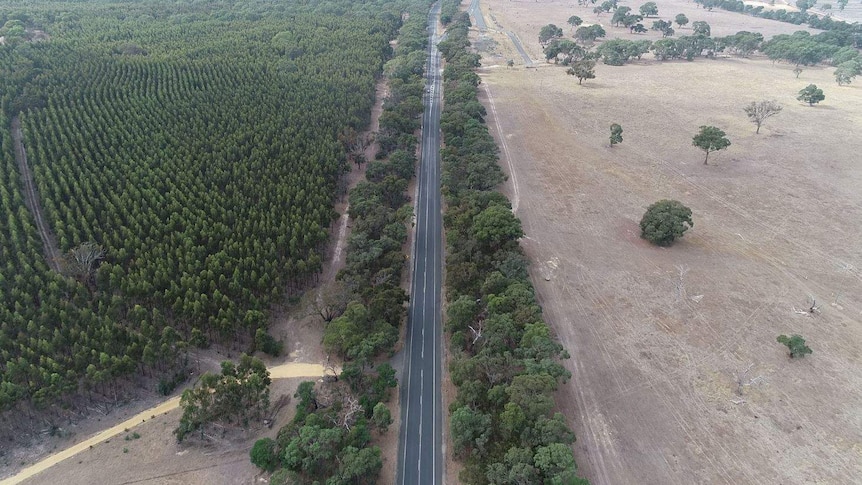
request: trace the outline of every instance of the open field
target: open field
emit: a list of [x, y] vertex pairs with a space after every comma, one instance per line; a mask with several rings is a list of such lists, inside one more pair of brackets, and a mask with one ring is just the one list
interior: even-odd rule
[[[733, 58], [659, 64], [651, 60], [623, 67], [597, 66], [596, 78], [581, 86], [559, 66], [533, 70], [502, 68], [510, 45], [498, 40], [499, 57], [484, 59], [482, 76], [489, 123], [504, 152], [501, 162], [511, 176], [506, 188], [525, 226], [524, 246], [533, 263], [533, 276], [548, 319], [573, 357], [566, 365], [574, 376], [558, 398], [577, 433], [576, 453], [582, 470], [595, 484], [795, 483], [856, 483], [862, 474], [862, 335], [861, 167], [862, 86], [837, 87], [830, 68], [808, 68], [795, 80], [791, 66]], [[536, 59], [541, 49], [533, 40], [540, 26], [551, 21], [563, 26], [568, 15], [592, 16], [573, 3], [483, 2], [486, 19], [518, 34]], [[648, 204], [663, 198], [678, 199], [693, 209], [695, 225], [680, 242], [668, 249], [655, 248], [639, 238], [638, 222]], [[691, 20], [708, 20], [717, 36], [745, 29], [762, 31], [766, 35], [797, 30], [796, 26], [718, 11], [689, 13], [694, 3], [657, 2], [664, 18], [684, 11]], [[710, 155], [710, 166], [703, 166], [703, 153], [691, 145], [691, 137], [704, 123], [721, 127], [733, 143], [728, 150]], [[765, 123], [758, 136], [741, 109], [748, 101], [775, 98], [785, 110]], [[801, 361], [791, 361], [776, 335], [801, 333], [815, 352]], [[821, 86], [827, 101], [811, 108], [794, 100], [798, 90], [811, 82]], [[609, 125], [615, 121], [623, 126], [624, 143], [608, 148]], [[744, 381], [762, 377], [738, 394], [737, 375], [752, 365]], [[821, 311], [813, 315], [797, 313], [810, 307], [813, 296]]]

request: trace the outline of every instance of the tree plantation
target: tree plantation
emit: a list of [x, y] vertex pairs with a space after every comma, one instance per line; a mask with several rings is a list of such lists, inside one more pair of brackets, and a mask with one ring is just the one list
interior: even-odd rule
[[[401, 23], [399, 2], [350, 2], [333, 0], [310, 4], [110, 4], [101, 2], [20, 4], [0, 2], [0, 25], [17, 18], [28, 32], [45, 32], [42, 42], [14, 38], [0, 47], [0, 366], [0, 409], [45, 407], [77, 394], [106, 394], [121, 391], [126, 378], [141, 372], [163, 378], [165, 392], [176, 382], [176, 362], [187, 346], [222, 340], [252, 351], [256, 341], [274, 351], [278, 346], [264, 338], [270, 305], [288, 292], [300, 290], [319, 269], [339, 176], [345, 172], [348, 148], [343, 135], [366, 127], [374, 97], [374, 83], [391, 51], [390, 42]], [[49, 269], [35, 219], [25, 203], [11, 126], [19, 118], [24, 148], [49, 234], [44, 238], [62, 254], [91, 243], [104, 249], [104, 260], [95, 262], [93, 277], [76, 279]]]

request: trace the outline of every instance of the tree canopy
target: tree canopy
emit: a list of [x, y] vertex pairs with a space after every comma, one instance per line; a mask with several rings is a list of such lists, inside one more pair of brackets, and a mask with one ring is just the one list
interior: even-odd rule
[[692, 144], [702, 150], [706, 153], [704, 164], [708, 164], [708, 156], [710, 152], [721, 150], [725, 149], [731, 145], [730, 140], [726, 138], [726, 133], [718, 128], [713, 126], [701, 126], [699, 132], [693, 138]]
[[797, 100], [805, 102], [812, 106], [816, 104], [825, 99], [825, 95], [822, 89], [818, 88], [815, 84], [810, 84], [798, 92]]
[[691, 210], [680, 202], [675, 200], [661, 200], [649, 206], [640, 223], [641, 237], [659, 246], [669, 246], [686, 231], [693, 226]]

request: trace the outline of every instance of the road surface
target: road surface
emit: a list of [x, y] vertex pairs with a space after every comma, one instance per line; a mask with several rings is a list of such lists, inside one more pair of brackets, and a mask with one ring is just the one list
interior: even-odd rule
[[468, 10], [469, 15], [473, 18], [473, 24], [478, 28], [480, 32], [485, 32], [487, 28], [483, 15], [479, 6], [479, 0], [472, 0]]
[[[506, 31], [507, 36], [511, 39], [516, 48], [524, 60], [526, 67], [532, 67], [534, 63], [523, 47], [518, 37], [514, 33], [510, 31]], [[477, 2], [479, 0], [474, 0]]]
[[402, 423], [399, 438], [399, 459], [397, 483], [407, 485], [442, 484], [443, 457], [442, 450], [441, 366], [441, 315], [442, 235], [439, 154], [440, 137], [439, 126], [441, 103], [441, 72], [436, 30], [440, 8], [436, 3], [429, 14], [428, 27], [430, 37], [425, 75], [426, 79], [425, 109], [422, 124], [421, 152], [416, 211], [416, 226], [410, 308], [406, 342], [406, 364], [401, 395]]

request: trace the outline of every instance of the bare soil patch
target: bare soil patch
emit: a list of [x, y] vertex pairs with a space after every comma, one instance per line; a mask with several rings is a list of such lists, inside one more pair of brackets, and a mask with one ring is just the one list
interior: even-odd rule
[[[265, 437], [275, 438], [279, 428], [288, 423], [295, 413], [295, 408], [291, 400], [276, 416], [274, 424], [270, 429], [262, 427], [245, 431], [231, 428], [219, 441], [203, 444], [196, 442], [177, 444], [172, 432], [177, 426], [181, 413], [178, 409], [155, 417], [129, 431], [61, 463], [24, 482], [24, 484], [55, 483], [88, 485], [97, 483], [116, 484], [257, 484], [265, 475], [249, 461], [249, 451], [256, 440]], [[271, 398], [274, 403], [283, 395], [292, 396], [300, 382], [310, 379], [276, 379], [271, 386]], [[134, 432], [141, 436], [137, 439], [132, 438]]]
[[[523, 240], [546, 317], [574, 358], [565, 363], [574, 379], [562, 388], [557, 399], [577, 433], [576, 453], [583, 473], [596, 484], [785, 483], [856, 483], [862, 472], [862, 356], [857, 344], [862, 336], [862, 253], [858, 242], [862, 236], [862, 171], [857, 162], [862, 146], [862, 87], [837, 87], [830, 68], [808, 68], [795, 80], [791, 67], [762, 60], [722, 59], [658, 64], [653, 61], [623, 67], [597, 66], [597, 78], [579, 86], [558, 67], [535, 70], [485, 69], [482, 94], [493, 96], [495, 113], [485, 98], [493, 135], [506, 142], [508, 154], [500, 163], [517, 177], [519, 212], [527, 236]], [[695, 227], [672, 248], [657, 248], [640, 239], [638, 223], [647, 205], [663, 198], [676, 198], [693, 209]], [[488, 10], [524, 39], [549, 21], [562, 25], [569, 14], [591, 16], [568, 2], [525, 3], [490, 0]], [[715, 36], [732, 33], [755, 21], [774, 29], [797, 30], [796, 26], [717, 11], [688, 13], [693, 3], [658, 3], [664, 18], [682, 11], [692, 20], [709, 20]], [[691, 145], [691, 136], [705, 123], [724, 128], [734, 145], [703, 166], [703, 153]], [[771, 98], [783, 103], [785, 111], [765, 123], [759, 136], [741, 109], [748, 101]], [[802, 333], [815, 354], [792, 362], [776, 335]], [[811, 82], [820, 85], [828, 96], [822, 106], [809, 107], [795, 100], [797, 91]], [[737, 395], [737, 374], [753, 364], [748, 377], [764, 377]], [[625, 142], [613, 148], [608, 147], [609, 125], [621, 123]], [[813, 316], [800, 314], [814, 296], [821, 311]], [[513, 196], [512, 176], [506, 190]]]

